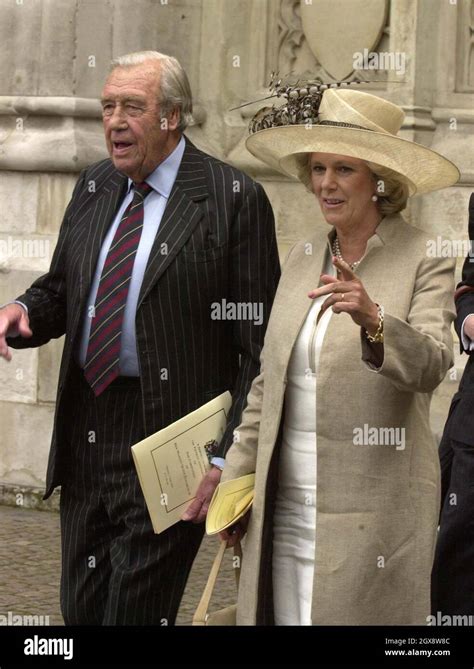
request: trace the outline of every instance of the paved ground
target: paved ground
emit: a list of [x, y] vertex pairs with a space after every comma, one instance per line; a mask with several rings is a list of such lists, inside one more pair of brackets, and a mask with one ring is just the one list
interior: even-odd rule
[[[59, 518], [58, 513], [38, 511], [5, 506], [0, 506], [0, 616], [17, 615], [28, 615], [49, 616], [49, 625], [62, 625], [63, 621], [59, 609], [59, 585], [60, 563]], [[176, 624], [185, 625], [191, 624], [193, 614], [203, 590], [218, 545], [216, 537], [206, 537], [194, 565], [183, 599]], [[229, 550], [226, 559], [226, 564], [221, 571], [214, 598], [214, 608], [221, 608], [235, 601], [235, 587], [231, 564], [232, 557]]]

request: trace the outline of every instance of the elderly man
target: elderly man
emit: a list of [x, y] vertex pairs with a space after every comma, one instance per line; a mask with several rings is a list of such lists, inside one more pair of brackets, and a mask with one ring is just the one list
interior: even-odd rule
[[[10, 360], [9, 346], [21, 348], [38, 346], [66, 334], [59, 380], [54, 431], [47, 473], [46, 497], [61, 484], [62, 571], [61, 602], [65, 624], [173, 624], [191, 566], [201, 541], [205, 515], [253, 378], [257, 373], [264, 332], [279, 276], [279, 266], [272, 210], [262, 188], [241, 172], [198, 150], [182, 133], [191, 117], [192, 103], [188, 78], [176, 59], [154, 52], [141, 52], [115, 59], [102, 94], [103, 122], [109, 158], [82, 171], [64, 217], [50, 270], [13, 302], [0, 309], [0, 355]], [[183, 520], [158, 536], [154, 534], [131, 458], [131, 445], [192, 411], [229, 388], [234, 396], [228, 425], [214, 460]], [[262, 313], [262, 318], [242, 320], [215, 319], [211, 305], [224, 301], [235, 305], [252, 304]]]

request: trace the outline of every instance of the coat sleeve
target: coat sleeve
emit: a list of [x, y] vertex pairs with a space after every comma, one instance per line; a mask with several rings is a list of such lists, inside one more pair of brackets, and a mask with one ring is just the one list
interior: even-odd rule
[[240, 364], [232, 394], [233, 400], [227, 426], [216, 453], [216, 457], [224, 457], [233, 442], [233, 433], [240, 420], [252, 382], [259, 372], [259, 360], [269, 316], [280, 274], [280, 269], [273, 214], [269, 201], [263, 189], [259, 184], [252, 182], [247, 195], [244, 199], [233, 224], [230, 257], [229, 299], [236, 304], [256, 304], [260, 310], [261, 322], [248, 319], [238, 319], [233, 322], [233, 343], [239, 351]]
[[[375, 371], [391, 380], [398, 389], [404, 392], [431, 392], [440, 384], [449, 368], [453, 363], [453, 340], [451, 332], [451, 324], [455, 316], [454, 307], [454, 281], [455, 259], [449, 258], [431, 258], [425, 257], [419, 265], [409, 312], [406, 321], [386, 313], [384, 321], [384, 354], [382, 366]], [[366, 338], [362, 336], [362, 358], [368, 367], [372, 356], [372, 350]]]
[[260, 373], [253, 381], [247, 399], [247, 405], [241, 416], [242, 422], [234, 431], [234, 442], [227, 453], [221, 481], [233, 479], [256, 471], [257, 452], [264, 388], [264, 349], [262, 349], [260, 360]]
[[67, 208], [61, 225], [57, 244], [54, 251], [49, 271], [37, 279], [23, 294], [16, 298], [28, 307], [29, 324], [33, 334], [32, 338], [25, 339], [21, 337], [8, 338], [8, 345], [16, 349], [37, 347], [47, 343], [51, 339], [60, 337], [65, 334], [67, 317], [66, 290], [66, 270], [67, 264], [66, 253], [69, 231], [70, 215], [74, 207], [75, 197], [83, 186], [85, 175], [85, 170], [76, 184], [72, 197]]

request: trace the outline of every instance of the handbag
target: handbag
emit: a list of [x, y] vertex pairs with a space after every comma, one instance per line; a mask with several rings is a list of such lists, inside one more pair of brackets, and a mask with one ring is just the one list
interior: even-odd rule
[[[212, 613], [208, 613], [209, 605], [215, 586], [218, 574], [222, 564], [223, 557], [227, 547], [226, 541], [221, 541], [217, 554], [215, 558], [204, 590], [194, 615], [192, 625], [195, 626], [207, 626], [236, 625], [236, 618], [237, 604], [231, 605]], [[234, 556], [239, 557], [239, 567], [234, 568], [237, 588], [238, 590], [240, 575], [240, 566], [242, 558], [242, 550], [240, 540], [234, 547]]]

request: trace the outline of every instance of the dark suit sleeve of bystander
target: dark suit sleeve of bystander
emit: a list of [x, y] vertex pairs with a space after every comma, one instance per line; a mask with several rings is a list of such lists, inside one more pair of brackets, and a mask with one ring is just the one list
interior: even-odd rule
[[467, 316], [474, 313], [474, 247], [474, 194], [472, 192], [469, 203], [469, 222], [468, 226], [469, 234], [469, 239], [471, 243], [471, 252], [466, 258], [463, 265], [462, 276], [462, 280], [457, 287], [456, 294], [456, 306], [457, 316], [455, 322], [455, 328], [460, 340], [460, 351], [463, 352], [463, 346], [461, 340], [461, 330], [463, 322]]

